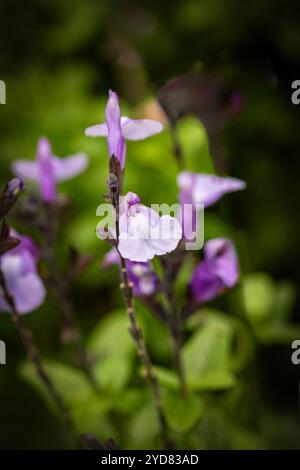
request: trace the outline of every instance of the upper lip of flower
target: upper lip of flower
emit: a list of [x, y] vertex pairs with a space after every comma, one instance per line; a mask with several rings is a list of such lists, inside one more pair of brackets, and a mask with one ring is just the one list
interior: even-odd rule
[[91, 126], [85, 129], [85, 135], [93, 137], [101, 136], [107, 138], [108, 148], [110, 157], [115, 156], [119, 161], [122, 169], [125, 165], [126, 147], [125, 139], [132, 140], [142, 140], [158, 133], [162, 131], [163, 127], [162, 123], [149, 119], [133, 120], [125, 116], [121, 117], [119, 105], [119, 99], [117, 94], [113, 91], [109, 89], [109, 95], [106, 107], [105, 114], [106, 122], [104, 123]]
[[80, 173], [86, 169], [88, 162], [86, 154], [80, 153], [68, 156], [64, 158], [59, 158], [52, 153], [49, 141], [45, 138], [40, 138], [38, 146], [37, 157], [35, 161], [27, 160], [16, 160], [12, 166], [13, 172], [20, 177], [24, 179], [38, 182], [40, 185], [42, 196], [48, 196], [51, 200], [55, 198], [56, 184], [57, 182], [67, 180], [78, 175]]

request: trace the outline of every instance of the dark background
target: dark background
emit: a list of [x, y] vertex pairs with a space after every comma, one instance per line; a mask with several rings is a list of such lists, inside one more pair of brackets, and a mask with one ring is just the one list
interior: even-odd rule
[[[193, 113], [204, 125], [209, 135], [211, 152], [217, 171], [247, 180], [248, 188], [241, 196], [234, 195], [226, 206], [221, 205], [222, 213], [230, 224], [240, 230], [247, 248], [241, 253], [243, 272], [267, 272], [274, 283], [287, 280], [293, 292], [289, 319], [299, 325], [299, 245], [300, 153], [299, 122], [300, 108], [291, 103], [291, 82], [300, 78], [300, 52], [299, 3], [267, 0], [244, 3], [237, 0], [215, 1], [206, 0], [140, 1], [92, 1], [0, 0], [0, 79], [5, 80], [7, 88], [7, 104], [0, 107], [0, 174], [2, 186], [11, 175], [9, 165], [15, 157], [33, 157], [39, 134], [47, 134], [52, 138], [59, 154], [71, 153], [82, 148], [92, 154], [94, 169], [98, 166], [98, 151], [95, 143], [86, 143], [82, 129], [103, 117], [102, 111], [108, 87], [117, 90], [124, 101], [138, 112], [148, 98], [158, 96], [173, 119]], [[17, 375], [17, 366], [25, 355], [7, 316], [0, 317], [0, 336], [8, 345], [8, 365], [0, 370], [0, 448], [60, 447], [65, 445], [57, 424], [38, 395]], [[291, 365], [290, 341], [281, 340], [259, 343], [253, 365], [259, 398], [254, 394], [249, 399], [265, 409], [268, 419], [260, 425], [261, 447], [286, 448], [300, 447], [297, 420], [299, 367]], [[83, 330], [89, 333], [99, 316], [115, 306], [116, 297], [112, 274], [107, 281], [95, 268], [74, 290], [75, 301], [81, 314]], [[66, 218], [71, 228], [63, 232], [61, 251], [68, 242], [76, 240], [81, 248], [101, 254], [96, 241], [92, 241], [77, 222], [69, 222], [77, 211], [83, 218], [82, 225], [87, 227], [94, 219], [94, 209], [101, 194], [103, 184], [97, 183], [97, 176], [93, 176], [92, 184], [75, 182], [68, 186], [69, 195], [74, 189], [74, 207]], [[38, 342], [46, 354], [54, 354], [59, 347], [56, 333], [58, 312], [52, 299], [39, 317], [34, 315], [29, 320], [37, 333], [45, 321], [47, 326], [38, 336]], [[147, 180], [147, 171], [141, 171], [139, 185], [146, 184], [150, 196], [153, 184]], [[162, 163], [161, 172], [169, 172]]]

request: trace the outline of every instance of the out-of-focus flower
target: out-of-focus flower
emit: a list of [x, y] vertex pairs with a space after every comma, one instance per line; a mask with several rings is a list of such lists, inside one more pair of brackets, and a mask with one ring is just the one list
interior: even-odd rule
[[0, 194], [0, 220], [6, 216], [7, 214], [13, 207], [17, 201], [20, 195], [24, 189], [24, 184], [22, 180], [18, 178], [14, 178], [8, 182]]
[[108, 146], [108, 150], [110, 157], [114, 156], [119, 160], [121, 168], [124, 168], [125, 163], [126, 147], [125, 139], [136, 141], [138, 140], [142, 140], [158, 133], [163, 129], [163, 125], [160, 122], [148, 119], [133, 120], [126, 117], [121, 117], [119, 105], [119, 99], [117, 94], [113, 91], [109, 89], [109, 96], [106, 108], [106, 123], [94, 125], [85, 129], [85, 135], [93, 137], [107, 137]]
[[194, 270], [190, 284], [190, 289], [194, 302], [203, 303], [212, 300], [236, 284], [238, 280], [238, 259], [233, 245], [230, 240], [222, 238], [208, 240], [204, 247], [204, 260], [198, 264]]
[[66, 157], [62, 159], [53, 155], [50, 143], [46, 138], [43, 137], [39, 139], [36, 158], [36, 161], [22, 160], [17, 160], [13, 163], [12, 168], [15, 174], [24, 179], [34, 181], [39, 183], [41, 196], [44, 201], [48, 203], [52, 203], [56, 201], [57, 191], [56, 187], [58, 182], [68, 180], [76, 176], [86, 169], [88, 162], [86, 154], [77, 154]]
[[139, 196], [134, 193], [130, 192], [122, 199], [119, 223], [119, 231], [120, 229], [118, 249], [121, 255], [130, 261], [145, 262], [152, 259], [156, 255], [162, 255], [174, 251], [182, 237], [182, 229], [180, 224], [177, 219], [168, 215], [159, 216], [154, 210], [139, 203]]
[[177, 182], [180, 189], [180, 200], [183, 205], [185, 203], [202, 204], [207, 207], [213, 204], [221, 198], [225, 194], [242, 190], [246, 188], [246, 183], [242, 180], [236, 178], [226, 177], [221, 177], [213, 175], [190, 172], [186, 171], [178, 174]]
[[[1, 268], [3, 274], [7, 289], [15, 304], [17, 312], [21, 314], [26, 314], [31, 312], [41, 306], [44, 301], [46, 295], [46, 291], [43, 283], [38, 274], [36, 265], [38, 257], [38, 249], [32, 239], [26, 236], [22, 236], [10, 229], [11, 236], [20, 240], [19, 245], [3, 254], [0, 258]], [[0, 287], [0, 311], [10, 311], [10, 307], [6, 301], [2, 290]]]
[[[149, 297], [155, 294], [159, 290], [160, 286], [159, 278], [156, 275], [150, 262], [134, 262], [127, 259], [125, 261], [127, 269], [129, 279], [133, 286], [133, 294], [137, 297]], [[120, 257], [118, 253], [116, 248], [112, 248], [104, 257], [101, 265], [103, 269], [105, 269], [114, 264], [120, 266]]]
[[180, 220], [183, 229], [184, 237], [189, 240], [193, 239], [197, 231], [197, 215], [200, 209], [199, 205], [207, 207], [215, 203], [225, 194], [241, 190], [246, 188], [246, 183], [240, 179], [228, 177], [221, 177], [207, 174], [195, 173], [184, 171], [179, 174], [177, 178], [177, 183], [180, 189], [179, 198], [182, 210], [182, 220]]

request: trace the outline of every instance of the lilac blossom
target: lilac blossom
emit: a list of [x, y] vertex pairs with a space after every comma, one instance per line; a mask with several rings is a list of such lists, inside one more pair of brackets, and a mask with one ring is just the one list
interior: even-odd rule
[[117, 94], [113, 91], [109, 89], [109, 96], [105, 112], [106, 122], [102, 124], [93, 125], [85, 130], [85, 135], [92, 137], [107, 137], [108, 149], [110, 157], [115, 156], [119, 161], [122, 169], [125, 164], [126, 146], [125, 139], [136, 141], [145, 139], [162, 131], [163, 125], [157, 121], [148, 119], [134, 120], [130, 119], [127, 117], [121, 117], [119, 105], [119, 99]]
[[223, 238], [208, 240], [204, 247], [204, 259], [195, 267], [190, 284], [190, 289], [194, 300], [199, 303], [203, 303], [212, 300], [236, 284], [238, 280], [238, 261], [234, 246], [230, 240]]
[[[133, 286], [133, 294], [137, 297], [149, 297], [155, 294], [159, 290], [160, 284], [159, 279], [155, 273], [152, 266], [150, 262], [134, 262], [129, 260], [125, 260], [127, 270], [129, 279]], [[103, 269], [105, 269], [114, 264], [120, 266], [120, 257], [116, 248], [114, 247], [104, 256], [103, 261], [101, 265]]]
[[181, 203], [185, 203], [202, 204], [207, 207], [213, 204], [221, 198], [224, 194], [242, 190], [246, 188], [246, 183], [242, 180], [230, 177], [221, 177], [207, 174], [195, 173], [185, 171], [178, 174], [177, 182], [180, 189], [180, 199]]
[[53, 155], [50, 143], [45, 137], [41, 137], [38, 142], [36, 161], [24, 160], [18, 160], [13, 163], [12, 168], [15, 174], [23, 179], [38, 182], [42, 199], [48, 203], [52, 203], [56, 201], [57, 191], [56, 187], [58, 182], [68, 180], [76, 176], [86, 169], [88, 162], [86, 154], [77, 154], [66, 157], [62, 159]]
[[[14, 230], [10, 230], [10, 235], [20, 240], [19, 245], [3, 254], [0, 258], [1, 268], [8, 291], [14, 301], [17, 312], [21, 314], [26, 314], [31, 312], [39, 307], [43, 304], [46, 294], [44, 285], [38, 274], [37, 270], [38, 248], [30, 237], [18, 235]], [[0, 286], [0, 311], [5, 311], [9, 312], [11, 309], [4, 298], [4, 294]]]
[[[137, 262], [146, 262], [152, 259], [156, 256], [162, 255], [174, 251], [182, 237], [182, 229], [180, 224], [177, 219], [168, 215], [159, 216], [159, 214], [149, 207], [140, 204], [140, 199], [138, 195], [132, 192], [128, 192], [125, 197], [121, 197], [119, 223], [119, 232], [118, 249], [121, 256], [125, 259]], [[97, 234], [100, 239], [105, 239], [116, 240], [115, 220], [111, 220], [112, 226], [105, 228], [101, 225], [97, 230]]]
[[182, 226], [185, 239], [190, 240], [194, 238], [197, 230], [197, 215], [201, 205], [207, 207], [213, 204], [225, 194], [241, 190], [246, 188], [246, 183], [239, 179], [228, 177], [221, 177], [207, 174], [195, 173], [184, 171], [179, 174], [177, 178], [177, 183], [180, 189], [179, 199], [182, 207], [182, 220], [180, 220]]
[[130, 192], [122, 199], [119, 223], [119, 229], [120, 231], [118, 248], [121, 256], [131, 261], [144, 262], [152, 259], [157, 255], [162, 255], [174, 251], [182, 237], [182, 229], [180, 224], [175, 218], [168, 215], [159, 216], [159, 214], [152, 209], [139, 203], [140, 201], [139, 196], [134, 193]]

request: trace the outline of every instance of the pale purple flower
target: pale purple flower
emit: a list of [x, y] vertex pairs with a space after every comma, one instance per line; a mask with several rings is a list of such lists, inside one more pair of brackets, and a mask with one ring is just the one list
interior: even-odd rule
[[[16, 247], [7, 252], [0, 257], [1, 268], [7, 288], [14, 301], [17, 312], [21, 314], [26, 314], [31, 312], [39, 307], [43, 304], [46, 295], [46, 291], [42, 281], [38, 274], [36, 265], [38, 257], [38, 248], [30, 237], [22, 236], [11, 230], [10, 235], [20, 240], [20, 244]], [[10, 312], [11, 308], [7, 303], [4, 297], [3, 291], [0, 286], [0, 311], [5, 311]]]
[[48, 203], [53, 203], [56, 199], [57, 191], [56, 187], [58, 182], [68, 180], [76, 176], [86, 169], [88, 162], [86, 154], [76, 154], [61, 159], [53, 155], [50, 143], [46, 138], [43, 137], [39, 139], [36, 158], [36, 161], [24, 160], [18, 160], [13, 163], [12, 168], [15, 174], [23, 179], [38, 182], [42, 199]]
[[195, 267], [190, 284], [190, 289], [194, 302], [203, 303], [212, 300], [222, 293], [231, 288], [237, 283], [239, 275], [238, 270], [238, 259], [233, 245], [230, 240], [223, 238], [208, 240], [204, 247], [204, 259]]
[[106, 123], [94, 125], [85, 129], [85, 135], [92, 137], [107, 137], [108, 146], [108, 150], [110, 157], [115, 156], [119, 161], [122, 169], [125, 164], [126, 144], [125, 139], [136, 141], [145, 139], [162, 131], [163, 125], [157, 121], [148, 119], [134, 120], [130, 119], [127, 117], [121, 117], [119, 105], [119, 99], [117, 94], [113, 91], [109, 89], [109, 97], [107, 103], [105, 117], [106, 115]]
[[120, 231], [118, 248], [121, 256], [131, 261], [144, 262], [152, 259], [157, 255], [162, 255], [174, 251], [182, 237], [182, 229], [180, 224], [177, 219], [168, 215], [159, 216], [154, 210], [139, 203], [139, 197], [134, 193], [130, 192], [122, 199], [119, 223], [119, 229]]
[[226, 177], [221, 177], [208, 174], [194, 173], [185, 171], [178, 174], [177, 182], [180, 189], [180, 199], [181, 203], [185, 203], [202, 204], [207, 207], [213, 204], [221, 198], [225, 194], [242, 190], [246, 188], [246, 183], [242, 180], [236, 178]]
[[[150, 262], [134, 262], [126, 259], [125, 261], [128, 274], [129, 280], [132, 283], [133, 293], [136, 297], [149, 297], [155, 294], [159, 290], [160, 284], [159, 279], [155, 273], [152, 266]], [[120, 257], [118, 253], [116, 248], [112, 248], [103, 258], [102, 267], [104, 269], [114, 264], [120, 266]]]
[[239, 179], [228, 177], [221, 177], [207, 174], [195, 173], [184, 171], [179, 174], [177, 178], [177, 183], [180, 189], [179, 199], [182, 208], [181, 219], [180, 221], [182, 226], [185, 239], [192, 240], [195, 236], [197, 229], [197, 215], [200, 209], [200, 205], [207, 207], [213, 204], [225, 194], [241, 190], [246, 188], [246, 183]]
[[[141, 204], [139, 196], [132, 192], [128, 192], [124, 197], [120, 198], [119, 237], [118, 250], [122, 257], [131, 261], [140, 262], [146, 262], [156, 256], [162, 255], [174, 251], [182, 237], [182, 229], [180, 224], [177, 219], [168, 215], [161, 216], [154, 210]], [[107, 239], [116, 240], [115, 217], [115, 209], [113, 215], [108, 222], [108, 226], [104, 228], [101, 224], [97, 229], [97, 234], [100, 239]]]

